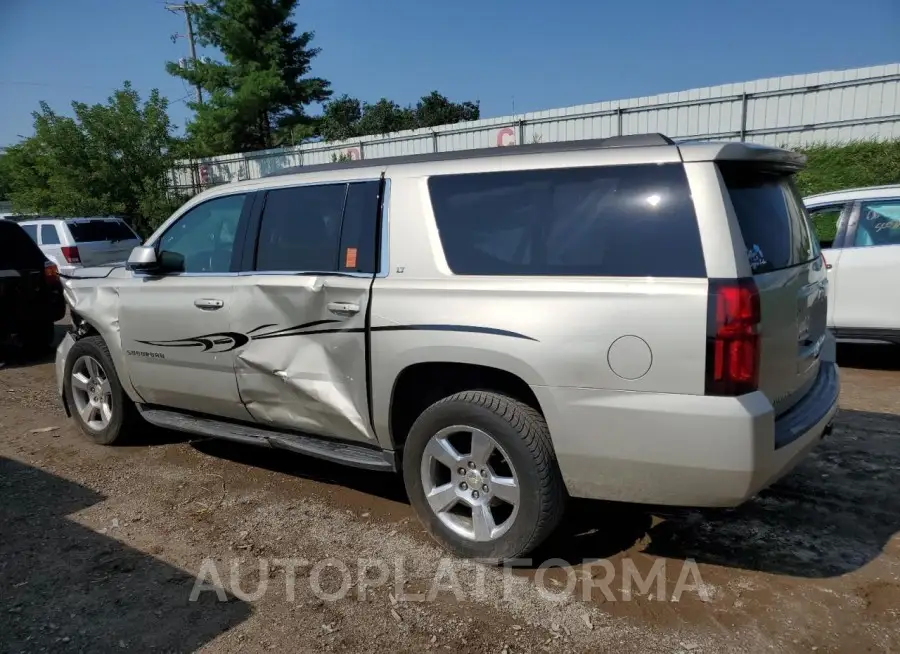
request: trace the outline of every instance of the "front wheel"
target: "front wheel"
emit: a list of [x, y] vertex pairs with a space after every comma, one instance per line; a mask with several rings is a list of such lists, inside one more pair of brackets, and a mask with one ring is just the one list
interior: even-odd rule
[[441, 400], [424, 411], [411, 428], [403, 453], [404, 482], [411, 502], [420, 520], [439, 543], [456, 555], [499, 562], [524, 556], [548, 537], [562, 518], [566, 494], [546, 423], [540, 413], [526, 404], [500, 394], [482, 391], [466, 391]]
[[122, 388], [107, 346], [101, 336], [90, 336], [77, 341], [69, 351], [65, 368], [64, 391], [68, 407], [82, 432], [95, 443], [109, 445], [121, 442], [129, 436], [138, 423], [137, 410]]

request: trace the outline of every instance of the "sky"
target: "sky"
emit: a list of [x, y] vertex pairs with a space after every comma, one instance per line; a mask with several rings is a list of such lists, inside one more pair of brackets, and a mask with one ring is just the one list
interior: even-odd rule
[[[434, 89], [456, 101], [480, 100], [482, 118], [771, 77], [900, 62], [900, 0], [499, 0], [300, 0], [294, 17], [300, 29], [314, 31], [321, 54], [314, 60], [312, 74], [329, 79], [336, 96], [345, 93], [371, 103], [384, 96], [406, 106]], [[0, 0], [0, 148], [33, 134], [31, 113], [43, 99], [56, 111], [68, 112], [71, 101], [102, 102], [126, 79], [144, 96], [155, 87], [170, 100], [173, 123], [183, 128], [191, 113], [185, 104], [193, 90], [164, 71], [164, 62], [188, 56], [187, 40], [169, 38], [185, 31], [183, 15], [167, 11], [164, 0]]]

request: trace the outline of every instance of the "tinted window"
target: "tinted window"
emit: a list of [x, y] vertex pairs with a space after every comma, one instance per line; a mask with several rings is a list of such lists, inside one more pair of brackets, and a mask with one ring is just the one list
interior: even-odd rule
[[107, 241], [113, 242], [125, 240], [132, 240], [138, 238], [134, 233], [124, 222], [117, 220], [91, 220], [89, 221], [68, 221], [67, 225], [73, 238], [76, 243]]
[[854, 246], [863, 247], [881, 245], [900, 245], [900, 200], [866, 202], [862, 204], [856, 233], [854, 241]]
[[30, 225], [23, 225], [21, 226], [32, 240], [37, 243], [38, 239], [37, 232], [37, 225], [32, 224]]
[[431, 177], [429, 187], [439, 233], [448, 265], [456, 275], [558, 275], [704, 277], [706, 273], [698, 227], [683, 165], [669, 164], [505, 172]]
[[348, 184], [327, 185], [296, 187], [272, 190], [267, 193], [261, 221], [255, 269], [261, 271], [317, 271], [326, 272], [339, 270], [346, 261], [339, 261], [342, 215], [344, 204], [348, 189]]
[[814, 233], [822, 247], [831, 248], [836, 237], [838, 223], [843, 209], [843, 205], [827, 206], [808, 210]]
[[246, 196], [240, 194], [215, 198], [194, 207], [181, 216], [162, 236], [157, 243], [157, 250], [176, 253], [184, 257], [184, 272], [195, 273], [217, 273], [230, 271], [236, 231], [241, 215]]
[[56, 245], [60, 244], [60, 240], [55, 225], [47, 224], [40, 225], [40, 241], [42, 245]]
[[0, 270], [42, 270], [45, 258], [41, 251], [24, 230], [16, 223], [9, 221], [0, 221]]
[[376, 236], [380, 228], [379, 215], [379, 196], [380, 182], [373, 181], [350, 184], [345, 205], [341, 233], [339, 270], [349, 272], [361, 272], [370, 273], [377, 272], [376, 251]]
[[769, 172], [746, 164], [719, 165], [732, 202], [748, 253], [751, 269], [754, 274], [761, 274], [808, 262], [819, 256], [818, 244], [811, 231], [809, 218], [794, 185], [790, 175]]

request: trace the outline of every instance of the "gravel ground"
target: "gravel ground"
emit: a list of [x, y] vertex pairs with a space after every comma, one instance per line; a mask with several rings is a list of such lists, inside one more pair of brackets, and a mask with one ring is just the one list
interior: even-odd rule
[[881, 346], [843, 346], [838, 350], [843, 372], [842, 408], [834, 433], [797, 470], [760, 497], [735, 510], [654, 515], [632, 508], [591, 502], [574, 503], [561, 529], [526, 566], [505, 570], [445, 557], [414, 520], [399, 479], [290, 455], [147, 429], [127, 447], [107, 448], [89, 444], [65, 418], [55, 398], [52, 361], [6, 365], [0, 377], [0, 651], [345, 651], [599, 652], [887, 652], [900, 650], [900, 352]]

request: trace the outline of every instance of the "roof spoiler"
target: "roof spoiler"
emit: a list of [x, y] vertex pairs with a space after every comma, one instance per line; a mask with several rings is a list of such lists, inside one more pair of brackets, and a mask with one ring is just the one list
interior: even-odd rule
[[680, 149], [682, 159], [685, 163], [710, 161], [755, 163], [769, 169], [787, 172], [796, 172], [806, 167], [807, 157], [803, 154], [781, 148], [746, 142], [715, 142], [704, 144], [690, 144], [680, 143]]

